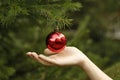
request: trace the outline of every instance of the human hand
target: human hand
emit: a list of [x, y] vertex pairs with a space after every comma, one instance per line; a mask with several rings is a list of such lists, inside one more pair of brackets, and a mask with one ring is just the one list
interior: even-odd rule
[[[88, 75], [91, 80], [114, 80], [112, 79], [101, 70], [85, 55], [78, 49], [74, 47], [65, 47], [65, 49], [58, 53], [53, 52], [48, 49], [45, 49], [44, 53], [46, 54], [46, 55], [40, 54], [39, 56], [37, 53], [33, 52], [28, 52], [27, 55], [36, 60], [40, 62], [41, 64], [45, 65], [54, 66], [52, 65], [64, 66], [69, 65], [67, 66], [72, 65], [77, 65], [83, 68], [83, 69]], [[49, 56], [45, 56], [47, 55], [48, 55]]]
[[41, 64], [46, 65], [56, 65], [60, 66], [73, 65], [82, 65], [82, 62], [84, 62], [84, 60], [86, 57], [80, 50], [75, 47], [65, 47], [65, 49], [58, 53], [53, 52], [48, 49], [45, 49], [44, 53], [47, 55], [40, 54], [39, 56], [37, 53], [33, 52], [28, 52], [27, 55], [41, 63]]

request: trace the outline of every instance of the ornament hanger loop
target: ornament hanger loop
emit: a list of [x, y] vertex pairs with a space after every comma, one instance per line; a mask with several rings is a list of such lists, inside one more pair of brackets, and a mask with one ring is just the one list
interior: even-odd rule
[[57, 25], [56, 28], [55, 27], [54, 31], [59, 31], [59, 27]]

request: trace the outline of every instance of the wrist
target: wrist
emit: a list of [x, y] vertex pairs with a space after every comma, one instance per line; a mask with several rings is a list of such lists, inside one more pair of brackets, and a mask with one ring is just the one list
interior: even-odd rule
[[79, 65], [87, 74], [90, 78], [92, 80], [113, 80], [101, 70], [87, 57], [83, 59], [83, 60]]
[[85, 56], [78, 65], [79, 66], [84, 69], [84, 67], [88, 66], [87, 65], [92, 63], [90, 59], [86, 56]]

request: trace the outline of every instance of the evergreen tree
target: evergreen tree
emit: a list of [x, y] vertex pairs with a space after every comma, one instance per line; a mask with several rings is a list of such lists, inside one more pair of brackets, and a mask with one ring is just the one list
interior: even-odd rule
[[[42, 79], [40, 80], [46, 79], [46, 80], [50, 79], [48, 74], [47, 76], [47, 74], [52, 72], [56, 69], [50, 69], [50, 71], [46, 70], [46, 68], [41, 66], [40, 69], [39, 66], [41, 65], [36, 64], [36, 62], [34, 62], [26, 57], [25, 54], [27, 52], [33, 50], [31, 51], [36, 51], [39, 53], [43, 51], [43, 48], [45, 48], [45, 38], [48, 33], [53, 30], [57, 26], [61, 27], [60, 28], [70, 25], [72, 20], [68, 15], [74, 11], [79, 10], [81, 6], [81, 4], [77, 2], [74, 2], [70, 0], [61, 0], [63, 1], [57, 0], [1, 0], [0, 3], [0, 45], [0, 50], [1, 54], [0, 59], [0, 80], [23, 80], [21, 79], [28, 80], [35, 80]], [[58, 71], [53, 76], [59, 75], [60, 70], [57, 69]], [[40, 52], [39, 50], [40, 48]]]
[[[88, 80], [85, 73], [80, 69], [77, 67], [62, 67], [64, 68], [56, 67], [47, 67], [40, 64], [26, 57], [25, 53], [29, 51], [34, 51], [38, 53], [39, 54], [43, 54], [40, 52], [43, 52], [44, 48], [46, 48], [45, 44], [45, 40], [48, 33], [52, 31], [53, 31], [56, 26], [58, 26], [67, 37], [68, 41], [68, 45], [72, 45], [77, 47], [83, 51], [90, 59], [102, 69], [106, 69], [105, 72], [110, 75], [113, 79], [119, 80], [119, 76], [113, 76], [115, 75], [119, 75], [119, 63], [116, 63], [120, 61], [119, 55], [120, 51], [119, 46], [120, 41], [118, 38], [117, 40], [112, 37], [106, 36], [107, 32], [112, 32], [114, 27], [116, 27], [116, 23], [119, 26], [117, 26], [119, 29], [120, 18], [119, 13], [119, 9], [120, 5], [119, 0], [0, 0], [0, 80]], [[118, 70], [116, 73], [114, 70]], [[112, 65], [112, 67], [108, 66]]]

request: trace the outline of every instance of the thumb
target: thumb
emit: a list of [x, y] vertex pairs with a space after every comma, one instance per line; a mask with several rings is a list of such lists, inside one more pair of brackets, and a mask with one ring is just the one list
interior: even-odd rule
[[50, 50], [49, 50], [47, 47], [44, 51], [45, 54], [50, 55], [55, 54], [57, 53]]

